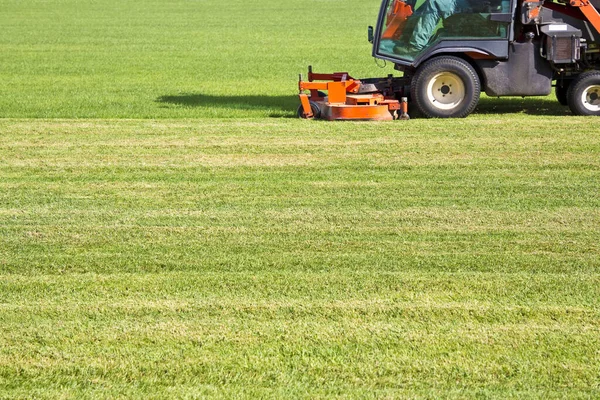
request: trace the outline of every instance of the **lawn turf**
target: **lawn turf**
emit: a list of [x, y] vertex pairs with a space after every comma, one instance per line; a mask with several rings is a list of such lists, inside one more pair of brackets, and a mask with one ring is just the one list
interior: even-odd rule
[[573, 117], [552, 99], [483, 99], [475, 115], [461, 121], [415, 120], [393, 123], [329, 123], [295, 120], [297, 74], [311, 64], [319, 71], [347, 70], [357, 76], [385, 76], [392, 67], [379, 68], [371, 59], [365, 26], [374, 23], [379, 2], [310, 0], [302, 3], [274, 1], [62, 1], [9, 0], [2, 2], [0, 48], [0, 320], [0, 398], [557, 398], [600, 398], [600, 136], [593, 119]]
[[[475, 117], [453, 122], [454, 131], [447, 132], [447, 121], [416, 120], [404, 123], [323, 123], [289, 119], [263, 120], [124, 121], [2, 120], [0, 215], [0, 396], [11, 397], [258, 397], [403, 397], [588, 398], [600, 395], [600, 238], [599, 135], [588, 132], [588, 118], [523, 117], [507, 129], [504, 118]], [[565, 128], [561, 131], [544, 132], [548, 120]]]
[[[377, 1], [349, 0], [342, 3], [318, 0], [310, 0], [299, 3], [270, 0], [248, 1], [186, 0], [167, 1], [159, 0], [46, 1], [30, 0], [3, 0], [0, 21], [3, 33], [0, 37], [0, 117], [133, 118], [259, 117], [293, 115], [297, 102], [298, 73], [306, 73], [309, 63], [324, 71], [347, 69], [359, 76], [384, 76], [394, 71], [390, 66], [382, 70], [373, 61], [367, 37], [367, 26], [376, 22], [379, 5]], [[322, 25], [328, 28], [314, 29]]]

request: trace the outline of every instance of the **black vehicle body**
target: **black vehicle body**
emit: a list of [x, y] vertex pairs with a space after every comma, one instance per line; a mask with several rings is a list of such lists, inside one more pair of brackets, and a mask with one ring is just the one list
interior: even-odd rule
[[[555, 85], [558, 100], [563, 104], [568, 104], [575, 114], [600, 115], [600, 34], [589, 20], [580, 10], [563, 1], [531, 1], [507, 0], [485, 3], [487, 8], [463, 13], [459, 12], [441, 19], [424, 48], [420, 50], [406, 49], [400, 46], [408, 42], [410, 35], [415, 36], [417, 23], [410, 27], [404, 26], [401, 36], [397, 35], [391, 40], [389, 32], [391, 10], [400, 0], [383, 0], [373, 37], [373, 57], [393, 63], [396, 69], [405, 73], [396, 84], [403, 87], [399, 95], [408, 96], [422, 114], [429, 117], [463, 117], [471, 113], [477, 104], [480, 90], [490, 96], [548, 96]], [[418, 13], [426, 0], [402, 0]], [[592, 0], [595, 9], [600, 9], [600, 0]], [[573, 84], [582, 82], [574, 93]], [[412, 14], [407, 20], [420, 18]]]

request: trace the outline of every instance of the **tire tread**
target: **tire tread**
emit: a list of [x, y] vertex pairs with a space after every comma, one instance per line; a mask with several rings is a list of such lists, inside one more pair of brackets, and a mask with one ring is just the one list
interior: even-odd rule
[[[454, 56], [439, 56], [424, 63], [417, 71], [413, 78], [411, 86], [411, 98], [421, 114], [429, 118], [464, 118], [473, 112], [479, 101], [481, 86], [479, 77], [476, 71], [469, 63], [462, 59]], [[450, 113], [437, 113], [428, 106], [427, 102], [422, 98], [423, 92], [423, 88], [426, 84], [427, 76], [444, 71], [450, 69], [454, 72], [462, 73], [468, 76], [469, 82], [464, 82], [467, 89], [470, 83], [473, 86], [470, 98], [466, 103], [459, 106], [457, 111]]]
[[600, 85], [600, 71], [589, 71], [583, 73], [576, 77], [569, 87], [567, 94], [567, 99], [568, 105], [574, 115], [591, 116], [600, 116], [600, 112], [593, 112], [585, 108], [580, 101], [582, 92], [580, 91], [593, 84]]

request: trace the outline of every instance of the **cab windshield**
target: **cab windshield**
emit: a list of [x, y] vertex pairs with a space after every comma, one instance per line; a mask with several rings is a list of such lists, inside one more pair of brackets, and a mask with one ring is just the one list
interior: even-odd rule
[[386, 13], [381, 31], [378, 53], [384, 55], [411, 61], [427, 49], [446, 39], [476, 40], [481, 39], [506, 39], [508, 34], [508, 22], [498, 22], [494, 15], [511, 13], [509, 0], [493, 0], [489, 1], [473, 0], [388, 0], [386, 7]]

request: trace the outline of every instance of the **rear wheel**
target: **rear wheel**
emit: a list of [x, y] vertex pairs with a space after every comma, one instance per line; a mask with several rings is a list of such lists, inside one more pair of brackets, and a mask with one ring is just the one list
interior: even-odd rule
[[568, 80], [564, 80], [557, 83], [555, 87], [555, 94], [558, 101], [561, 105], [566, 106], [568, 105], [568, 100], [567, 95], [569, 87], [572, 81]]
[[469, 63], [459, 58], [451, 56], [441, 56], [428, 61], [418, 69], [411, 83], [411, 98], [421, 114], [431, 118], [460, 118], [468, 116], [478, 104], [481, 89], [478, 75]]
[[577, 115], [594, 116], [600, 116], [600, 71], [591, 71], [589, 72], [583, 73], [576, 78], [570, 86], [567, 94], [568, 104], [572, 112]]

